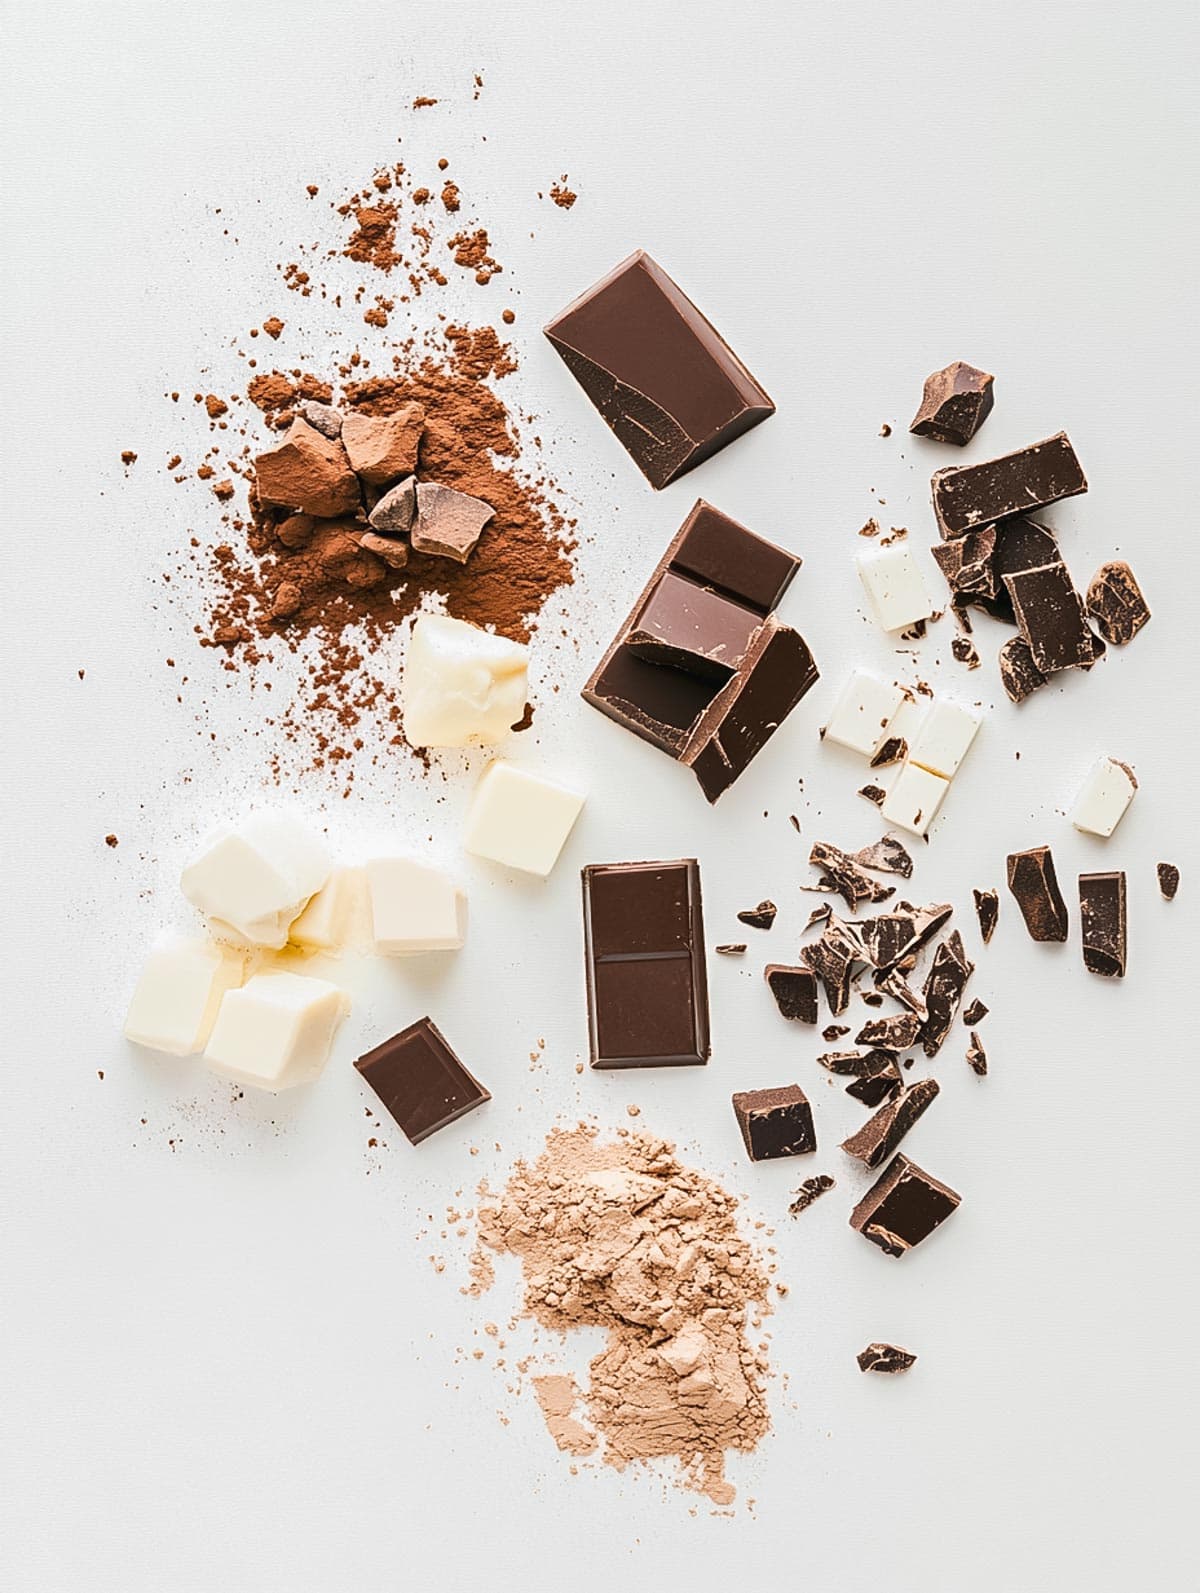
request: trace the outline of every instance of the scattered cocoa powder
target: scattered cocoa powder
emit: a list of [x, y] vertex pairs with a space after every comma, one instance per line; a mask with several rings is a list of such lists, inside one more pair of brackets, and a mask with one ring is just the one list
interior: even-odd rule
[[448, 180], [444, 185], [441, 192], [442, 203], [447, 212], [455, 213], [460, 209], [461, 201], [459, 187], [452, 181]]
[[[261, 330], [274, 340], [278, 340], [286, 324], [277, 317], [272, 316], [263, 321]], [[315, 194], [317, 189], [309, 189], [310, 193]]]
[[567, 186], [568, 182], [567, 174], [564, 174], [561, 179], [550, 187], [549, 194], [554, 204], [560, 208], [569, 210], [576, 202], [578, 195]]

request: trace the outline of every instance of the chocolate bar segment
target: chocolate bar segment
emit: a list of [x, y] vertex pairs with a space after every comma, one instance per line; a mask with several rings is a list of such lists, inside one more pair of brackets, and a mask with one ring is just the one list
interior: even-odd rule
[[901, 1257], [935, 1231], [959, 1206], [962, 1197], [899, 1152], [883, 1174], [852, 1211], [850, 1225], [891, 1257]]
[[627, 644], [631, 653], [651, 663], [669, 665], [724, 684], [745, 660], [752, 638], [764, 622], [761, 613], [697, 583], [693, 578], [666, 570], [629, 633]]
[[942, 536], [949, 539], [1014, 515], [1026, 514], [1087, 490], [1087, 482], [1065, 431], [1010, 454], [979, 463], [937, 471], [931, 481], [934, 510]]
[[597, 410], [654, 488], [663, 488], [775, 411], [769, 396], [693, 303], [645, 252], [639, 250], [567, 307], [544, 331]]
[[770, 964], [764, 969], [764, 976], [783, 1018], [816, 1025], [818, 1017], [817, 976], [810, 968]]
[[1126, 874], [1122, 871], [1079, 874], [1079, 893], [1084, 966], [1091, 972], [1106, 977], [1123, 978], [1126, 970]]
[[356, 1060], [354, 1065], [414, 1146], [491, 1098], [488, 1090], [466, 1069], [432, 1021], [426, 1016]]
[[1086, 622], [1083, 602], [1062, 561], [1004, 576], [1005, 585], [1012, 601], [1017, 624], [1028, 647], [1034, 668], [1044, 676], [1063, 669], [1077, 667], [1088, 668], [1095, 660], [1095, 639]]
[[799, 1085], [734, 1093], [732, 1104], [748, 1154], [753, 1162], [814, 1152], [817, 1146], [811, 1106]]
[[708, 999], [699, 869], [694, 859], [587, 866], [582, 875], [591, 1066], [599, 1069], [644, 1066], [696, 1065], [705, 1063], [710, 1053]]
[[1059, 888], [1050, 847], [1044, 846], [1008, 855], [1007, 874], [1008, 886], [1020, 909], [1031, 939], [1044, 942], [1061, 942], [1067, 940], [1068, 928], [1067, 909]]
[[878, 1110], [860, 1130], [842, 1143], [841, 1149], [874, 1170], [891, 1154], [939, 1093], [939, 1084], [931, 1078], [918, 1082]]
[[932, 374], [925, 381], [922, 402], [909, 428], [910, 433], [963, 447], [974, 436], [994, 405], [993, 376], [961, 361], [957, 361]]

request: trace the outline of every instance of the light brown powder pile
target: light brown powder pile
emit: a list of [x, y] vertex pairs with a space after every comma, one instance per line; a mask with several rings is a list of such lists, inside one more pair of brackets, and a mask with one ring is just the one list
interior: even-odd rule
[[631, 1462], [674, 1457], [681, 1463], [683, 1484], [724, 1505], [736, 1494], [723, 1473], [728, 1450], [752, 1450], [770, 1427], [763, 1382], [767, 1367], [747, 1332], [768, 1308], [766, 1272], [734, 1221], [737, 1201], [712, 1180], [678, 1162], [671, 1143], [640, 1133], [620, 1130], [612, 1143], [600, 1144], [596, 1129], [583, 1125], [551, 1132], [544, 1152], [531, 1166], [519, 1161], [498, 1203], [480, 1207], [480, 1239], [494, 1250], [518, 1255], [523, 1265], [525, 1310], [540, 1324], [555, 1331], [596, 1324], [608, 1329], [607, 1346], [591, 1361], [589, 1385], [579, 1394], [568, 1376], [537, 1379], [536, 1394], [556, 1443], [577, 1455], [601, 1442], [603, 1461], [621, 1470]]

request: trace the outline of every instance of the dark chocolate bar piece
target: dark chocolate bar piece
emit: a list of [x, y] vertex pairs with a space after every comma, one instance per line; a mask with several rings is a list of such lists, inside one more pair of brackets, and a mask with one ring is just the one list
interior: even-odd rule
[[909, 428], [909, 432], [961, 447], [971, 440], [993, 407], [993, 376], [961, 361], [957, 361], [930, 375], [925, 381], [922, 402]]
[[357, 1059], [354, 1065], [414, 1146], [491, 1098], [488, 1090], [465, 1068], [435, 1025], [426, 1016]]
[[811, 1105], [798, 1085], [733, 1093], [732, 1104], [748, 1154], [754, 1162], [814, 1152], [817, 1147]]
[[1007, 874], [1008, 886], [1020, 909], [1031, 939], [1044, 942], [1061, 942], [1067, 940], [1068, 928], [1067, 909], [1059, 888], [1050, 847], [1044, 846], [1008, 855]]
[[922, 1021], [915, 1012], [905, 1012], [881, 1018], [872, 1019], [866, 1022], [855, 1037], [855, 1043], [897, 1052], [906, 1050], [915, 1044]]
[[963, 992], [974, 966], [967, 957], [960, 934], [955, 929], [936, 949], [924, 987], [923, 995], [928, 1015], [921, 1031], [921, 1041], [925, 1054], [930, 1057], [936, 1055], [950, 1032], [961, 1001]]
[[841, 1149], [873, 1170], [892, 1153], [939, 1093], [939, 1084], [931, 1078], [919, 1081], [878, 1110], [861, 1129], [842, 1143]]
[[817, 940], [802, 947], [800, 955], [803, 961], [821, 980], [832, 1015], [837, 1016], [844, 1012], [849, 1003], [851, 973], [855, 964], [868, 960], [857, 930], [831, 913], [822, 934]]
[[774, 412], [770, 397], [691, 301], [644, 251], [636, 252], [578, 298], [546, 326], [545, 333], [600, 414], [654, 488], [663, 488]]
[[998, 919], [999, 903], [998, 893], [994, 890], [984, 890], [974, 889], [973, 894], [982, 939], [985, 944], [989, 943], [995, 930]]
[[954, 908], [949, 904], [934, 904], [919, 908], [903, 903], [894, 910], [862, 921], [857, 928], [865, 959], [884, 974], [915, 955], [951, 917]]
[[1169, 902], [1175, 899], [1180, 881], [1180, 871], [1177, 866], [1168, 862], [1159, 862], [1156, 866], [1157, 879], [1162, 897]]
[[1018, 627], [1028, 646], [1034, 667], [1043, 675], [1074, 667], [1088, 668], [1096, 661], [1095, 639], [1086, 622], [1083, 602], [1064, 564], [1059, 562], [1005, 576], [1005, 584], [1012, 601]]
[[760, 612], [699, 584], [693, 578], [665, 570], [629, 633], [627, 643], [630, 652], [648, 662], [668, 665], [723, 684], [744, 663], [752, 638], [764, 621]]
[[810, 968], [769, 964], [763, 972], [782, 1017], [815, 1025], [818, 1019], [817, 976]]
[[934, 510], [942, 536], [949, 539], [1014, 515], [1027, 514], [1065, 498], [1087, 491], [1087, 482], [1065, 431], [1013, 453], [976, 464], [944, 469], [934, 474], [931, 484]]
[[765, 930], [770, 930], [776, 918], [778, 909], [774, 903], [768, 900], [763, 900], [753, 909], [738, 911], [736, 916], [740, 922], [750, 927]]
[[1079, 892], [1084, 965], [1089, 971], [1105, 977], [1124, 977], [1126, 970], [1126, 874], [1122, 871], [1080, 873]]
[[710, 1052], [708, 999], [699, 868], [694, 860], [588, 865], [582, 873], [586, 971], [591, 1065], [597, 1069], [645, 1066], [696, 1065], [705, 1063]]
[[893, 836], [886, 835], [878, 841], [861, 849], [853, 855], [853, 861], [861, 867], [880, 872], [895, 874], [906, 879], [912, 877], [913, 863], [911, 856], [901, 842]]
[[904, 1084], [896, 1060], [888, 1053], [878, 1052], [872, 1054], [876, 1071], [854, 1079], [845, 1088], [845, 1094], [874, 1109], [899, 1094]]
[[1034, 663], [1030, 648], [1023, 636], [1016, 636], [1005, 642], [998, 653], [1002, 684], [1011, 701], [1019, 703], [1046, 684], [1048, 678]]
[[898, 1152], [887, 1169], [855, 1207], [849, 1220], [852, 1227], [890, 1256], [901, 1257], [935, 1231], [959, 1206], [962, 1197]]
[[1086, 601], [1087, 610], [1093, 617], [1105, 641], [1113, 645], [1126, 645], [1151, 617], [1150, 611], [1130, 566], [1125, 561], [1110, 561], [1100, 567], [1089, 586]]
[[856, 1359], [861, 1371], [889, 1375], [903, 1374], [914, 1365], [917, 1359], [915, 1354], [895, 1345], [874, 1341], [857, 1355]]
[[829, 1175], [817, 1175], [813, 1177], [803, 1180], [788, 1208], [791, 1215], [797, 1216], [807, 1209], [826, 1192], [835, 1187], [835, 1179]]

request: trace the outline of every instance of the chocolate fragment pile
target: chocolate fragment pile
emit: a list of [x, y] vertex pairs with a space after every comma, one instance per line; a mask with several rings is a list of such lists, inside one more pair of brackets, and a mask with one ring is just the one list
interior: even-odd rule
[[1008, 888], [1016, 900], [1031, 938], [1042, 942], [1059, 942], [1067, 940], [1068, 928], [1067, 909], [1059, 888], [1050, 847], [1043, 846], [1009, 855], [1007, 861]]
[[897, 1346], [880, 1342], [873, 1342], [858, 1354], [856, 1358], [861, 1371], [890, 1375], [900, 1374], [910, 1369], [916, 1362], [918, 1356]]
[[910, 433], [963, 447], [974, 436], [994, 405], [993, 377], [960, 360], [930, 375], [925, 381], [922, 402], [909, 427]]

